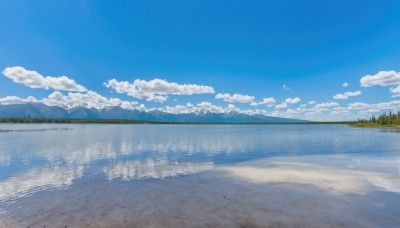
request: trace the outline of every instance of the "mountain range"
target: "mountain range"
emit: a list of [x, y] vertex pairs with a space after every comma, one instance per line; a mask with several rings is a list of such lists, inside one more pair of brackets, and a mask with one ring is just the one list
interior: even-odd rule
[[115, 106], [102, 109], [90, 109], [82, 107], [78, 107], [68, 110], [60, 107], [50, 106], [40, 103], [28, 103], [24, 104], [0, 105], [0, 117], [31, 118], [62, 118], [85, 119], [113, 119], [136, 120], [164, 122], [198, 122], [221, 123], [283, 123], [308, 122], [303, 120], [276, 117], [261, 115], [251, 115], [240, 113], [235, 111], [224, 113], [215, 113], [207, 111], [195, 113], [173, 114], [155, 110], [150, 111], [130, 110]]

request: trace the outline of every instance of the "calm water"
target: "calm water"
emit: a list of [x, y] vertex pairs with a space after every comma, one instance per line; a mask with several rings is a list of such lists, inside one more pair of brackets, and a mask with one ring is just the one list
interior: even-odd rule
[[[341, 226], [390, 226], [400, 223], [400, 198], [400, 133], [395, 130], [365, 129], [354, 128], [343, 125], [105, 125], [51, 124], [23, 125], [0, 124], [0, 133], [0, 222], [0, 226], [39, 226], [48, 225], [105, 226], [135, 224], [139, 226], [173, 226], [177, 225], [226, 226], [245, 224], [260, 226], [268, 223], [282, 225], [298, 224], [308, 226], [334, 225]], [[345, 214], [354, 216], [343, 220], [343, 216], [321, 211], [319, 207], [314, 208], [320, 215], [307, 221], [299, 220], [303, 207], [288, 209], [284, 204], [295, 203], [309, 205], [307, 201], [317, 199], [334, 208], [348, 204]], [[282, 218], [278, 221], [262, 220], [267, 218], [260, 208], [275, 209], [270, 218]], [[289, 191], [293, 201], [269, 201]], [[204, 212], [207, 208], [222, 217], [226, 216], [226, 221]], [[189, 204], [199, 204], [211, 199], [209, 204], [197, 209]], [[230, 197], [238, 201], [230, 201], [230, 213], [223, 204]], [[174, 215], [169, 214], [172, 206], [175, 211], [184, 210]], [[258, 209], [251, 215], [244, 212]], [[182, 189], [196, 189], [191, 193]], [[208, 219], [211, 223], [201, 223]], [[144, 191], [149, 195], [143, 198]], [[285, 200], [287, 194], [280, 197]]]

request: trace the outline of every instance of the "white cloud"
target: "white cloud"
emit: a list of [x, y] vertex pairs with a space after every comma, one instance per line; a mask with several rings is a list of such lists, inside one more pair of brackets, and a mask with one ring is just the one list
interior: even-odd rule
[[343, 94], [339, 94], [341, 93], [334, 95], [333, 98], [336, 99], [348, 99], [348, 96], [347, 96]]
[[149, 94], [149, 95], [146, 100], [149, 101], [157, 102], [162, 103], [166, 101], [167, 101], [168, 96], [164, 95], [165, 96], [159, 95]]
[[287, 98], [285, 101], [286, 104], [295, 104], [300, 102], [302, 100], [298, 97], [294, 97], [296, 98]]
[[349, 92], [351, 91], [347, 92], [346, 92], [342, 94], [341, 93], [337, 94], [334, 96], [332, 97], [335, 99], [347, 99], [352, 96], [357, 96], [361, 95], [361, 91]]
[[377, 74], [373, 75], [367, 75], [361, 78], [360, 80], [361, 86], [366, 87], [377, 85], [383, 86], [394, 85], [400, 84], [400, 73], [395, 71], [379, 71]]
[[13, 67], [8, 67], [4, 69], [2, 73], [7, 77], [11, 79], [17, 83], [21, 83], [31, 88], [39, 88], [59, 90], [81, 92], [87, 91], [87, 89], [81, 85], [77, 84], [74, 80], [71, 79], [66, 76], [55, 77], [49, 76], [43, 76], [35, 71], [29, 71], [24, 68], [19, 66]]
[[268, 106], [271, 105], [275, 104], [275, 102], [276, 102], [274, 98], [270, 97], [268, 98], [263, 98], [263, 102], [262, 100], [261, 104], [264, 104]]
[[365, 110], [360, 111], [360, 113], [366, 114], [370, 115], [372, 113], [376, 113], [381, 111], [378, 109], [367, 109]]
[[251, 102], [250, 105], [251, 106], [266, 105], [268, 107], [272, 107], [275, 103], [276, 102], [274, 98], [272, 97], [268, 97], [270, 98], [262, 98], [264, 99], [260, 102]]
[[290, 86], [289, 88], [288, 86], [284, 84], [282, 87], [284, 90], [290, 90]]
[[148, 81], [138, 79], [131, 83], [124, 81], [119, 82], [115, 79], [111, 79], [107, 83], [103, 83], [106, 87], [114, 89], [117, 93], [125, 93], [129, 96], [141, 99], [146, 98], [146, 100], [151, 101], [159, 102], [161, 103], [167, 100], [168, 96], [166, 95], [188, 95], [208, 93], [216, 93], [212, 87], [208, 86], [192, 84], [178, 84], [174, 82], [168, 82], [165, 80], [159, 79], [155, 79]]
[[368, 109], [371, 110], [371, 109], [378, 110], [382, 109], [385, 110], [396, 110], [400, 109], [400, 101], [396, 100], [396, 101], [385, 102], [373, 104], [369, 104], [360, 102], [350, 103], [348, 106], [349, 109], [358, 110]]
[[308, 104], [311, 104], [309, 105], [314, 104], [317, 102], [315, 101], [309, 101]]
[[332, 107], [339, 106], [339, 104], [335, 102], [326, 102], [328, 103], [323, 103], [317, 104], [316, 103], [315, 108], [327, 108]]
[[400, 85], [396, 87], [391, 87], [390, 90], [392, 93], [400, 93]]
[[357, 91], [353, 92], [349, 91], [350, 92], [345, 92], [344, 95], [349, 96], [357, 96], [361, 95], [361, 91]]
[[281, 103], [283, 104], [276, 105], [275, 108], [278, 109], [283, 109], [287, 107], [287, 104], [285, 103]]
[[66, 96], [57, 91], [55, 91], [46, 98], [42, 99], [41, 102], [49, 106], [55, 106], [62, 107], [66, 109], [71, 109], [77, 107], [91, 108], [98, 109], [102, 109], [107, 107], [111, 107], [118, 106], [124, 109], [130, 110], [135, 109], [136, 102], [123, 101], [117, 98], [107, 98], [100, 95], [93, 91], [89, 91], [86, 93], [75, 93], [69, 92]]
[[247, 111], [243, 111], [236, 107], [232, 104], [228, 104], [228, 106], [227, 107], [223, 107], [215, 105], [209, 102], [201, 102], [196, 105], [185, 105], [187, 106], [178, 105], [174, 107], [167, 106], [162, 108], [158, 108], [157, 110], [164, 112], [175, 114], [181, 114], [190, 113], [201, 114], [206, 112], [217, 113], [228, 113], [233, 111], [241, 113], [245, 113]]
[[349, 109], [366, 109], [370, 108], [370, 105], [366, 103], [358, 102], [353, 102], [355, 103], [351, 103], [348, 105]]
[[25, 99], [19, 97], [13, 96], [7, 96], [3, 98], [0, 98], [0, 105], [4, 105], [21, 104], [30, 103], [34, 102], [38, 102], [38, 100], [32, 96], [30, 96]]
[[342, 87], [348, 87], [349, 85], [349, 83], [348, 82], [344, 82], [342, 85]]
[[395, 97], [400, 97], [400, 92], [399, 94], [395, 94], [390, 97], [397, 98]]
[[232, 102], [247, 103], [251, 102], [256, 98], [253, 96], [246, 95], [240, 94], [235, 94], [231, 95], [227, 93], [222, 94], [220, 93], [215, 96], [216, 99], [221, 99], [227, 102]]
[[348, 110], [334, 110], [330, 112], [330, 114], [336, 116], [346, 114], [350, 113], [349, 112]]

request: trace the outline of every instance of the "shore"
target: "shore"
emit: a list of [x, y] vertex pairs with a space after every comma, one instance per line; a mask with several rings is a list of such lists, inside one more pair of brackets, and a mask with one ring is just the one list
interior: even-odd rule
[[350, 126], [366, 128], [387, 128], [400, 129], [400, 125], [395, 125], [393, 124], [389, 125], [385, 125], [369, 123], [353, 123], [355, 124], [350, 124]]

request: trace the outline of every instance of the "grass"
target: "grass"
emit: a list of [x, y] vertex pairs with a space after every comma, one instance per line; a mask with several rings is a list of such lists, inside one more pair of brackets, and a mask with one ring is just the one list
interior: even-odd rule
[[357, 127], [374, 128], [393, 128], [400, 129], [400, 124], [395, 124], [385, 125], [370, 123], [355, 123], [353, 124], [349, 124], [352, 126]]

